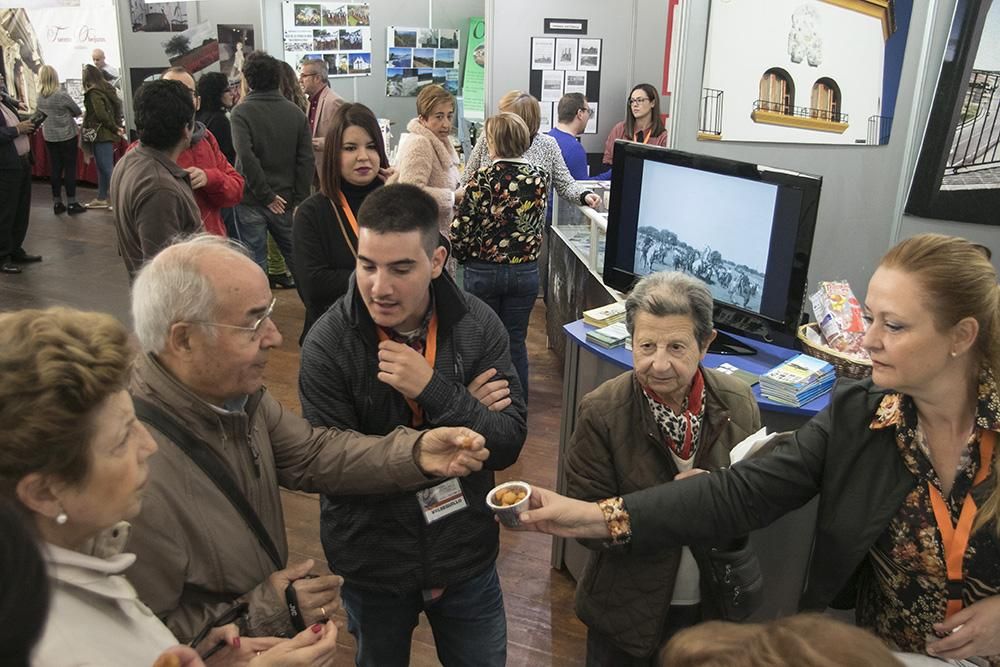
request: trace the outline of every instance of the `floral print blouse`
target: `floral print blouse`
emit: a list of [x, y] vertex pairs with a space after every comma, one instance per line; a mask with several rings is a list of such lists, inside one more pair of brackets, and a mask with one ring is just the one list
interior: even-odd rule
[[[890, 393], [883, 397], [870, 429], [895, 428], [896, 442], [905, 466], [918, 481], [868, 555], [869, 570], [859, 592], [857, 615], [859, 624], [871, 630], [897, 650], [924, 654], [927, 643], [934, 640], [932, 625], [944, 621], [947, 602], [947, 575], [943, 546], [930, 498], [928, 482], [941, 491], [941, 483], [931, 463], [927, 442], [919, 423], [914, 402], [905, 395]], [[980, 465], [980, 440], [984, 430], [1000, 431], [1000, 396], [993, 373], [984, 369], [979, 380], [976, 426], [961, 458], [951, 492], [945, 500], [955, 523]], [[996, 525], [992, 523], [971, 534], [964, 558], [962, 598], [964, 606], [1000, 593], [1000, 542], [995, 535]], [[1000, 656], [989, 656], [990, 665], [1000, 665]]]
[[452, 253], [459, 262], [474, 259], [485, 262], [511, 264], [535, 261], [538, 256], [547, 202], [547, 171], [522, 160], [497, 160], [490, 165], [479, 169], [468, 185], [456, 216], [451, 226]]

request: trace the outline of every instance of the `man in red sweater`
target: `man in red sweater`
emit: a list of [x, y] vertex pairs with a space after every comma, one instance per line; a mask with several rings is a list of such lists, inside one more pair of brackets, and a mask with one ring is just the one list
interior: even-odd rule
[[[233, 167], [221, 151], [216, 139], [203, 123], [197, 121], [190, 147], [181, 153], [177, 160], [178, 165], [188, 171], [195, 198], [206, 232], [226, 237], [225, 227], [219, 209], [233, 207], [240, 203], [243, 195], [244, 179]], [[163, 79], [179, 81], [192, 91], [196, 111], [200, 104], [193, 76], [181, 67], [174, 67], [164, 72]]]

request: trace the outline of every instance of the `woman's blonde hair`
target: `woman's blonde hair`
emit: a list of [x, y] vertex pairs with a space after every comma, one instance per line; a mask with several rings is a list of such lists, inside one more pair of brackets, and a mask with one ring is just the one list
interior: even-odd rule
[[416, 100], [416, 108], [418, 116], [424, 119], [428, 119], [438, 105], [445, 103], [450, 103], [454, 109], [455, 101], [454, 97], [441, 86], [436, 84], [432, 84], [426, 86], [420, 90]]
[[[926, 298], [926, 306], [932, 315], [939, 330], [946, 331], [964, 318], [971, 317], [978, 321], [979, 331], [973, 348], [979, 367], [989, 368], [996, 378], [1000, 373], [1000, 289], [997, 272], [991, 263], [983, 246], [972, 243], [962, 238], [938, 234], [921, 234], [902, 241], [884, 255], [878, 266], [904, 272], [914, 277], [922, 287]], [[995, 533], [1000, 536], [1000, 485], [1000, 456], [994, 465], [994, 486], [988, 498], [977, 511], [974, 531], [994, 521]]]
[[903, 667], [882, 641], [865, 630], [819, 614], [799, 614], [760, 625], [711, 621], [683, 630], [674, 637], [660, 654], [660, 665], [674, 667], [774, 667], [787, 665], [797, 667], [838, 667], [842, 665], [863, 665], [867, 667]]
[[57, 72], [51, 65], [43, 65], [39, 71], [39, 95], [43, 97], [50, 96], [59, 90], [60, 84]]
[[530, 137], [532, 141], [539, 131], [541, 119], [540, 107], [537, 99], [529, 93], [519, 90], [513, 90], [501, 96], [498, 107], [501, 112], [510, 112], [519, 116], [526, 124], [529, 130]]
[[69, 484], [78, 484], [86, 478], [90, 465], [90, 442], [95, 430], [94, 413], [109, 396], [126, 388], [133, 358], [126, 329], [111, 315], [60, 308], [51, 308], [46, 310], [26, 310], [0, 314], [0, 421], [3, 425], [4, 435], [0, 445], [0, 493], [14, 499], [17, 482], [31, 472], [51, 475]]
[[531, 144], [531, 139], [528, 127], [521, 117], [513, 113], [502, 112], [488, 118], [485, 123], [485, 132], [495, 158], [519, 158], [527, 151]]

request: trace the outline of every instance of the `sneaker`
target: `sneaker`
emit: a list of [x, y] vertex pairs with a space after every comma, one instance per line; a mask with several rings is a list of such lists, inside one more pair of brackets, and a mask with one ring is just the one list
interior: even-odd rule
[[61, 214], [67, 211], [66, 205], [61, 202], [56, 202], [53, 206], [53, 210], [55, 214]]
[[271, 289], [291, 289], [295, 288], [295, 283], [293, 277], [287, 274], [268, 274], [269, 281]]
[[107, 200], [95, 199], [85, 205], [86, 208], [91, 209], [110, 209], [109, 201]]
[[73, 202], [66, 207], [66, 211], [71, 215], [82, 213], [87, 211], [86, 207], [77, 202]]

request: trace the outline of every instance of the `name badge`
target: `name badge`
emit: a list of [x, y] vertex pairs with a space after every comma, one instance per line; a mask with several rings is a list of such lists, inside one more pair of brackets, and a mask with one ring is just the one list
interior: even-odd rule
[[466, 508], [468, 504], [465, 498], [458, 480], [453, 478], [434, 486], [416, 492], [417, 499], [423, 513], [426, 523], [430, 524]]

